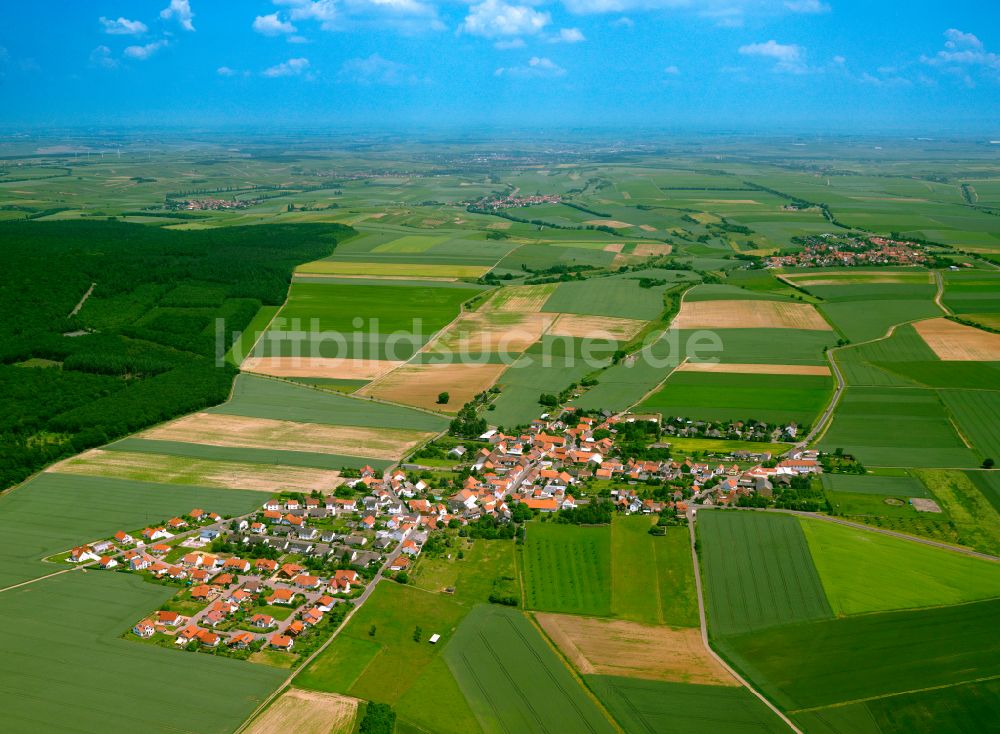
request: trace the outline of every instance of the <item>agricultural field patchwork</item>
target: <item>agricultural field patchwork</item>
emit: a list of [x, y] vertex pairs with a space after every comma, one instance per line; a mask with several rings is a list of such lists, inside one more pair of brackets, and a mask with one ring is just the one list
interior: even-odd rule
[[625, 621], [543, 613], [536, 613], [535, 618], [542, 629], [582, 675], [612, 675], [642, 679], [710, 685], [737, 686], [737, 682], [705, 649], [699, 629], [648, 625]]
[[640, 410], [661, 412], [666, 415], [701, 420], [740, 420], [755, 419], [772, 423], [785, 423], [794, 422], [800, 425], [810, 425], [829, 401], [832, 394], [831, 380], [827, 375], [804, 374], [769, 374], [757, 372], [697, 371], [678, 369], [669, 377], [664, 385], [638, 406]]
[[[222, 734], [233, 731], [286, 676], [283, 671], [214, 656], [182, 654], [120, 639], [121, 631], [171, 596], [174, 590], [142, 582], [139, 578], [119, 574], [96, 572], [64, 574], [0, 596], [0, 612], [9, 625], [0, 635], [0, 673], [4, 677], [5, 730], [13, 733], [63, 730], [69, 720], [83, 730], [116, 732], [189, 730]], [[124, 706], [119, 688], [106, 684], [109, 678], [128, 682], [130, 700], [141, 704]], [[163, 690], [163, 681], [184, 681], [184, 696], [171, 695]], [[46, 625], [32, 624], [39, 609], [46, 609]]]
[[946, 605], [1000, 597], [1000, 564], [871, 532], [820, 521], [803, 519], [802, 525], [813, 560], [834, 613], [839, 616], [920, 607]]
[[[856, 700], [969, 682], [1000, 676], [1000, 640], [990, 632], [1000, 608], [1000, 599], [920, 610], [879, 613], [787, 625], [721, 639], [717, 644], [722, 653], [779, 705], [793, 713], [805, 709], [816, 709]], [[801, 655], [806, 648], [810, 655]]]
[[535, 610], [604, 616], [611, 614], [611, 533], [608, 527], [587, 527], [548, 523], [535, 523], [528, 527], [526, 543], [519, 559], [526, 589], [525, 607]]
[[709, 629], [715, 637], [760, 631], [772, 626], [804, 621], [831, 618], [833, 614], [802, 528], [796, 518], [784, 515], [713, 510], [703, 510], [698, 513], [698, 527]]
[[173, 456], [140, 452], [93, 450], [54, 465], [49, 471], [126, 480], [215, 487], [273, 493], [283, 489], [303, 492], [320, 491], [331, 491], [342, 483], [339, 472], [308, 467], [271, 465], [218, 461], [182, 456]]
[[463, 621], [443, 654], [484, 732], [514, 731], [537, 732], [574, 731], [615, 732], [612, 725], [522, 613], [493, 606], [480, 606], [473, 609]]
[[746, 689], [739, 687], [662, 682], [605, 675], [587, 675], [584, 680], [615, 718], [626, 734], [647, 734], [652, 731], [667, 734], [740, 734], [754, 732], [762, 734], [777, 734], [788, 730], [784, 723]]

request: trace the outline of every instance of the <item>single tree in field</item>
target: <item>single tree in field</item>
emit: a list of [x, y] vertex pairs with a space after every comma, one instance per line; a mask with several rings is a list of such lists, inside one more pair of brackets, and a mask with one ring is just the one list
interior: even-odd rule
[[450, 394], [447, 392], [440, 392], [437, 398], [437, 403], [443, 405], [448, 403], [450, 399]]
[[416, 626], [413, 633], [413, 640], [416, 642], [420, 642], [422, 635], [422, 629], [420, 626]]
[[993, 458], [986, 458], [982, 463], [982, 469], [993, 469], [995, 465], [995, 462]]

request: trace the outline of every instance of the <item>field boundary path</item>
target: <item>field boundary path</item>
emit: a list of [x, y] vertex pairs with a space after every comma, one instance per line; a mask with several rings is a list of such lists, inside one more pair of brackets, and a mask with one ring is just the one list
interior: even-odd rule
[[71, 318], [79, 312], [94, 290], [97, 284], [96, 282], [92, 282], [89, 288], [82, 297], [73, 309], [68, 315], [67, 318]]
[[296, 676], [308, 667], [339, 635], [347, 626], [350, 620], [374, 591], [377, 586], [383, 579], [384, 572], [395, 560], [400, 553], [398, 549], [389, 556], [360, 596], [356, 600], [350, 612], [346, 615], [337, 628], [323, 644], [319, 647], [280, 683], [278, 687], [256, 707], [233, 733], [240, 734], [269, 706], [286, 691], [293, 682]]
[[687, 513], [688, 524], [690, 537], [690, 547], [693, 563], [699, 613], [700, 630], [703, 644], [708, 653], [736, 680], [769, 708], [773, 712], [796, 734], [804, 733], [779, 709], [773, 703], [757, 690], [719, 655], [712, 648], [709, 641], [706, 615], [698, 556], [696, 548], [695, 521], [696, 508], [690, 508]]

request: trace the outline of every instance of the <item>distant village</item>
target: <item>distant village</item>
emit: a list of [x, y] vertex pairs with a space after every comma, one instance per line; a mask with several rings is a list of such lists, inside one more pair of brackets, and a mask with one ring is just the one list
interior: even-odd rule
[[533, 195], [520, 195], [518, 190], [516, 189], [509, 193], [501, 195], [491, 195], [470, 203], [468, 207], [472, 210], [489, 213], [507, 209], [526, 207], [542, 204], [558, 204], [562, 202], [562, 196], [557, 194]]
[[804, 247], [800, 252], [784, 255], [773, 256], [766, 259], [765, 266], [769, 268], [790, 267], [826, 267], [839, 266], [846, 267], [872, 265], [923, 265], [931, 262], [932, 258], [927, 255], [918, 243], [877, 237], [860, 238], [839, 236], [827, 233], [806, 238]]

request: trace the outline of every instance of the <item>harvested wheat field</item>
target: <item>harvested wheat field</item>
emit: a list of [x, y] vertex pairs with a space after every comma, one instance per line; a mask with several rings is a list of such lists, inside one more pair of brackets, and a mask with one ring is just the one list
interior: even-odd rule
[[584, 223], [589, 225], [609, 227], [615, 229], [629, 228], [635, 226], [630, 223], [611, 219], [595, 219], [585, 221]]
[[[456, 412], [477, 394], [489, 388], [506, 368], [506, 364], [412, 364], [399, 368], [376, 382], [363, 388], [358, 393], [389, 401], [440, 411]], [[438, 394], [448, 391], [450, 398], [448, 405], [437, 405]]]
[[539, 312], [549, 297], [555, 290], [558, 283], [507, 287], [500, 290], [481, 307], [480, 312], [497, 312], [518, 313]]
[[626, 621], [543, 613], [538, 613], [534, 616], [542, 628], [582, 674], [599, 674], [694, 684], [737, 686], [737, 681], [705, 650], [699, 629], [647, 625]]
[[677, 367], [676, 372], [702, 372], [725, 373], [760, 374], [791, 375], [806, 375], [827, 376], [831, 374], [829, 367], [822, 365], [797, 365], [763, 364], [718, 363], [700, 362], [686, 362]]
[[308, 377], [356, 380], [372, 380], [405, 363], [401, 361], [363, 359], [305, 357], [248, 357], [241, 365], [242, 371], [280, 377]]
[[344, 482], [337, 471], [293, 466], [231, 462], [146, 453], [93, 449], [54, 465], [47, 471], [141, 481], [259, 491], [272, 493], [280, 491], [331, 491]]
[[646, 257], [667, 255], [672, 252], [672, 245], [663, 243], [637, 243], [632, 254], [637, 256]]
[[513, 313], [501, 311], [480, 311], [465, 314], [428, 346], [425, 351], [432, 352], [518, 354], [537, 341], [556, 319], [556, 314], [531, 312], [523, 313]]
[[936, 318], [915, 323], [914, 327], [926, 343], [942, 361], [1000, 361], [1000, 335], [987, 332], [942, 318]]
[[684, 329], [739, 328], [780, 328], [814, 330], [831, 330], [832, 328], [810, 304], [775, 301], [735, 300], [716, 300], [712, 301], [685, 301], [673, 323], [673, 328]]
[[641, 320], [613, 317], [607, 317], [572, 314], [561, 314], [549, 330], [549, 335], [597, 339], [629, 340], [640, 332], [647, 322]]
[[196, 413], [140, 433], [139, 438], [232, 447], [271, 449], [345, 455], [394, 460], [432, 436], [432, 433], [414, 430], [330, 425], [212, 413]]
[[656, 228], [650, 225], [646, 224], [641, 224], [643, 225], [639, 225], [639, 228], [644, 231], [649, 232], [653, 232], [657, 231]]
[[298, 734], [350, 734], [353, 730], [359, 701], [356, 699], [335, 694], [306, 691], [292, 688], [284, 693], [247, 727], [246, 734], [285, 734], [292, 731]]
[[620, 253], [624, 249], [625, 243], [612, 243], [604, 246], [602, 249], [608, 252]]

